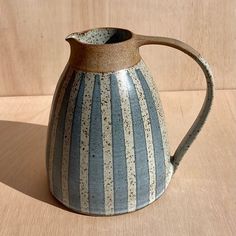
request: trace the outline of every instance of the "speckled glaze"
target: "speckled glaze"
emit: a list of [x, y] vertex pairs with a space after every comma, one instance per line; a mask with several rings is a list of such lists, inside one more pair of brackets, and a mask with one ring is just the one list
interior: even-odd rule
[[[175, 170], [187, 149], [193, 141], [203, 124], [210, 109], [213, 95], [212, 74], [206, 62], [197, 54], [191, 55], [192, 51], [176, 42], [171, 46], [167, 39], [166, 45], [182, 50], [196, 60], [203, 69], [206, 76], [208, 88], [204, 105], [198, 117], [172, 157], [170, 155], [162, 107], [158, 93], [154, 85], [152, 77], [138, 52], [138, 48], [143, 45], [153, 43], [160, 44], [160, 38], [135, 35], [127, 30], [111, 28], [102, 28], [79, 33], [74, 33], [69, 36], [71, 47], [71, 57], [60, 79], [54, 96], [49, 123], [47, 145], [47, 169], [51, 194], [66, 206], [77, 212], [94, 215], [112, 215], [131, 212], [146, 206], [160, 197], [167, 187]], [[114, 59], [111, 54], [114, 50], [114, 56], [121, 57]], [[91, 62], [95, 55], [97, 63]], [[121, 47], [121, 54], [116, 54]], [[122, 51], [126, 43], [126, 50]], [[130, 53], [130, 58], [125, 59]], [[74, 52], [78, 53], [77, 58]]]

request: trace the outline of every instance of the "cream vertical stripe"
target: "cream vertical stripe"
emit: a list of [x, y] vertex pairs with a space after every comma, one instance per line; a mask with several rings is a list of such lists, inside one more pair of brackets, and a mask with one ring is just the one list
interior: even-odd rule
[[111, 104], [110, 97], [111, 99], [110, 90], [110, 76], [111, 75], [107, 74], [101, 76], [101, 87], [100, 85], [101, 93], [101, 105], [102, 123], [103, 145], [103, 150], [104, 172], [104, 185], [105, 207], [105, 214], [109, 215], [114, 214], [114, 203], [113, 180], [113, 171], [112, 148], [112, 136], [111, 113]]
[[165, 157], [166, 178], [166, 186], [168, 185], [171, 179], [171, 177], [173, 173], [173, 166], [170, 161], [170, 154], [168, 140], [165, 124], [164, 120], [165, 120], [162, 106], [158, 92], [155, 87], [152, 76], [150, 75], [144, 62], [142, 60], [139, 64], [140, 69], [145, 77], [151, 92], [152, 92], [156, 108], [160, 124], [160, 127], [163, 140], [163, 145]]
[[89, 134], [90, 126], [90, 117], [91, 113], [92, 97], [95, 79], [95, 75], [91, 73], [86, 73], [85, 78], [85, 85], [83, 101], [81, 116], [81, 131], [80, 152], [80, 199], [81, 211], [84, 212], [89, 212], [89, 205], [88, 184], [88, 172], [89, 150], [89, 138], [90, 132]]
[[129, 70], [129, 73], [132, 79], [136, 89], [140, 107], [144, 126], [144, 131], [146, 143], [149, 173], [149, 186], [150, 184], [149, 191], [150, 189], [149, 196], [149, 202], [153, 202], [155, 200], [156, 184], [156, 171], [154, 155], [154, 151], [151, 126], [150, 119], [150, 118], [143, 89], [141, 84], [134, 70]]
[[128, 90], [128, 81], [127, 72], [125, 71], [121, 71], [116, 74], [117, 79], [118, 83], [119, 91], [121, 102], [121, 107], [123, 116], [123, 120], [124, 132], [126, 153], [127, 171], [128, 193], [128, 211], [132, 211], [136, 209], [136, 180], [135, 161], [134, 144], [133, 135], [132, 118], [131, 114], [129, 97]]
[[69, 161], [70, 155], [69, 157], [70, 151], [71, 134], [72, 128], [73, 116], [76, 100], [76, 99], [80, 84], [80, 73], [78, 73], [75, 77], [71, 91], [67, 109], [66, 113], [65, 124], [64, 137], [63, 144], [62, 165], [61, 174], [62, 172], [61, 178], [62, 176], [62, 195], [63, 203], [68, 206], [69, 204], [69, 200], [68, 179], [68, 175]]
[[[67, 74], [65, 78], [61, 83], [63, 83], [61, 89], [60, 87], [58, 92], [57, 90], [58, 96], [58, 97], [55, 101], [55, 110], [53, 115], [52, 113], [53, 119], [50, 137], [51, 144], [50, 142], [49, 159], [48, 164], [49, 178], [50, 188], [53, 193], [53, 175], [52, 171], [53, 167], [53, 162], [55, 149], [56, 133], [58, 124], [59, 116], [60, 111], [61, 107], [65, 92], [73, 71], [72, 69], [68, 68], [68, 70]], [[57, 94], [54, 95], [57, 96]]]

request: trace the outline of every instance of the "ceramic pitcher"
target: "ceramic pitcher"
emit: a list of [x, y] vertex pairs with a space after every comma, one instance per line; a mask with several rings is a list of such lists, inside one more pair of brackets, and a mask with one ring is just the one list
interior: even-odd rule
[[[189, 147], [205, 122], [211, 106], [213, 97], [213, 89], [212, 74], [206, 61], [194, 49], [182, 42], [171, 38], [137, 35], [128, 30], [116, 28], [96, 28], [84, 32], [71, 34], [65, 39], [69, 42], [71, 49], [71, 55], [58, 83], [53, 100], [49, 123], [47, 143], [47, 168], [50, 190], [53, 196], [69, 208], [77, 212], [94, 215], [113, 215], [135, 211], [151, 203], [161, 196], [166, 189], [174, 172], [186, 151]], [[192, 126], [183, 139], [173, 156], [170, 155], [163, 112], [158, 92], [154, 85], [152, 77], [139, 53], [139, 47], [149, 44], [164, 45], [175, 48], [187, 54], [199, 64], [204, 73], [207, 84], [206, 96], [201, 110]]]

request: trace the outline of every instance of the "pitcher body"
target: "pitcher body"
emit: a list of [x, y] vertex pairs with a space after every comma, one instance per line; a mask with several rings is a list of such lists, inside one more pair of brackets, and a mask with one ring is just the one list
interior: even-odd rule
[[58, 83], [54, 97], [49, 122], [47, 146], [47, 171], [51, 193], [63, 204], [77, 212], [94, 215], [114, 215], [133, 211], [141, 208], [149, 204], [159, 197], [165, 190], [169, 183], [174, 170], [174, 166], [170, 156], [163, 112], [160, 100], [152, 78], [138, 51], [138, 41], [133, 42], [129, 33], [121, 31], [117, 33], [112, 29], [103, 29], [70, 36], [68, 40], [71, 46], [71, 57]]

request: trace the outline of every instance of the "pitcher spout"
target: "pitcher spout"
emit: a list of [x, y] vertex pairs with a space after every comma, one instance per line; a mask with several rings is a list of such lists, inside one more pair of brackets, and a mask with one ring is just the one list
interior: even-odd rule
[[78, 39], [77, 38], [76, 33], [71, 33], [73, 34], [69, 34], [65, 39], [70, 45], [79, 43]]

